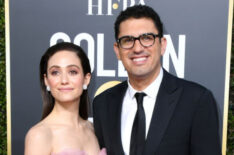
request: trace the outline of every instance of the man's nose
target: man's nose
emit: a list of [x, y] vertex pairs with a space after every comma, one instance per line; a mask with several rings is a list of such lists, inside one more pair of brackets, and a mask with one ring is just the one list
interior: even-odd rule
[[144, 48], [141, 44], [139, 39], [136, 39], [133, 47], [134, 52], [141, 52], [145, 49]]

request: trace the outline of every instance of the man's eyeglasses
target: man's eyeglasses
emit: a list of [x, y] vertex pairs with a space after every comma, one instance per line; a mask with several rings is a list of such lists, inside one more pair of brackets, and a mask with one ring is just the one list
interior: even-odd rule
[[155, 38], [158, 37], [160, 37], [160, 35], [151, 33], [146, 33], [142, 34], [138, 37], [128, 36], [124, 36], [118, 39], [117, 42], [120, 46], [121, 48], [125, 49], [129, 49], [133, 48], [136, 40], [139, 40], [140, 44], [144, 47], [148, 47], [152, 46], [155, 42]]

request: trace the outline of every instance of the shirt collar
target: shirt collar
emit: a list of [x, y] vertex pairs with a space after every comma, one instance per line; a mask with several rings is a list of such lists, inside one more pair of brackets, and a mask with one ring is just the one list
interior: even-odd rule
[[[155, 80], [147, 87], [142, 91], [140, 92], [143, 92], [147, 94], [147, 96], [149, 96], [151, 98], [156, 98], [156, 96], [158, 92], [163, 76], [163, 71], [161, 66], [159, 74]], [[128, 81], [128, 91], [129, 95], [131, 98], [132, 99], [133, 99], [136, 92], [138, 92], [138, 91], [134, 89], [131, 85], [129, 81], [129, 78]]]

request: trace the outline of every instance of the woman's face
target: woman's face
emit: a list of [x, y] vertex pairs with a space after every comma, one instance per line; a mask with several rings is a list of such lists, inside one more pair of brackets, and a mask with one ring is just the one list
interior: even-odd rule
[[84, 75], [80, 60], [76, 54], [76, 53], [70, 51], [64, 50], [56, 53], [49, 59], [47, 69], [47, 75], [48, 76], [44, 75], [44, 79], [46, 86], [49, 86], [52, 95], [55, 99], [56, 102], [78, 102], [83, 91], [83, 86], [84, 84], [88, 85], [90, 81], [91, 76], [90, 73]]

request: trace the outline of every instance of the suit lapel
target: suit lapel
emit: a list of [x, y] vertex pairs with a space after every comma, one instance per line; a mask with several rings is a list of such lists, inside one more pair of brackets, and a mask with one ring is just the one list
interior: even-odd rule
[[173, 76], [169, 75], [164, 69], [164, 74], [162, 82], [157, 96], [156, 103], [154, 109], [153, 115], [151, 121], [150, 127], [148, 133], [144, 151], [144, 154], [148, 155], [149, 154], [154, 154], [156, 151], [162, 139], [164, 133], [172, 116], [174, 110], [177, 104], [182, 91], [182, 88], [178, 88], [176, 80]]
[[[121, 115], [123, 99], [128, 86], [126, 81], [117, 86], [117, 89], [114, 89], [113, 93], [110, 93], [112, 94], [107, 97], [111, 97], [107, 100], [113, 102], [107, 105], [109, 105], [108, 110], [108, 116], [113, 116], [107, 119], [109, 119], [110, 129], [110, 133], [112, 133], [108, 136], [110, 136], [111, 143], [115, 152], [112, 153], [117, 154], [124, 154], [121, 138]], [[118, 94], [120, 95], [115, 95]]]

